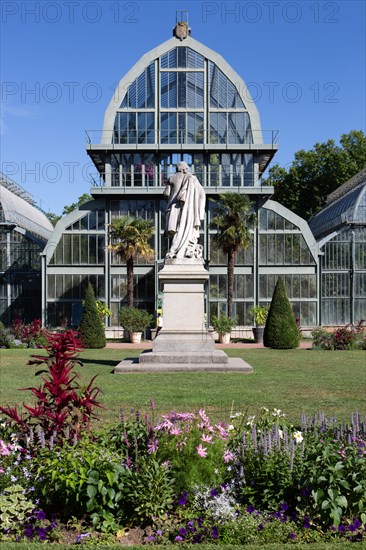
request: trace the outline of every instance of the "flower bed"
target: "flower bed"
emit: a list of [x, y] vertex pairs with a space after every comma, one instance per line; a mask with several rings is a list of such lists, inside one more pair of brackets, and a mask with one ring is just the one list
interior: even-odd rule
[[32, 363], [46, 365], [48, 370], [38, 371], [44, 384], [30, 390], [37, 399], [34, 407], [27, 406], [25, 416], [15, 407], [0, 408], [5, 415], [0, 427], [0, 512], [2, 541], [51, 541], [59, 539], [71, 543], [103, 544], [129, 540], [151, 544], [183, 543], [242, 544], [349, 541], [356, 542], [364, 540], [366, 519], [366, 423], [357, 413], [353, 414], [349, 424], [339, 423], [320, 414], [313, 418], [302, 416], [297, 425], [292, 425], [281, 410], [263, 408], [257, 417], [237, 412], [227, 421], [213, 422], [204, 410], [182, 412], [172, 411], [156, 419], [154, 401], [147, 416], [134, 412], [100, 431], [91, 430], [90, 422], [99, 403], [96, 398], [100, 390], [91, 383], [83, 387], [74, 373], [80, 343], [74, 334], [68, 331], [62, 335], [49, 336], [48, 357], [36, 356]]
[[113, 540], [138, 532], [141, 541], [151, 544], [187, 542], [195, 543], [210, 542], [233, 544], [276, 542], [280, 543], [342, 540], [361, 541], [365, 533], [366, 465], [365, 424], [356, 413], [348, 426], [327, 420], [320, 415], [312, 419], [303, 417], [297, 427], [290, 425], [281, 411], [263, 409], [258, 418], [237, 414], [232, 417], [230, 424], [220, 423], [212, 425], [205, 411], [182, 413], [173, 412], [157, 420], [137, 413], [98, 433], [70, 437], [68, 430], [47, 440], [41, 428], [26, 435], [13, 433], [6, 422], [2, 422], [0, 450], [3, 459], [0, 476], [0, 507], [2, 523], [1, 540], [54, 540], [60, 537], [60, 526], [70, 526], [73, 542]]

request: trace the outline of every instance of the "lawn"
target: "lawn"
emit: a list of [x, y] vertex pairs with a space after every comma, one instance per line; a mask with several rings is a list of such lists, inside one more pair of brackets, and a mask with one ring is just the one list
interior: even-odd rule
[[[114, 366], [125, 357], [138, 356], [140, 351], [107, 349], [97, 350], [85, 349], [80, 356], [84, 364], [79, 373], [87, 383], [93, 375], [97, 375], [96, 384], [102, 389], [101, 400], [105, 408], [101, 413], [104, 422], [117, 419], [120, 411], [129, 411], [133, 408], [146, 409], [150, 399], [154, 399], [159, 412], [172, 409], [181, 410], [190, 410], [202, 407], [215, 416], [226, 420], [231, 410], [247, 412], [252, 415], [262, 406], [281, 409], [296, 423], [302, 413], [309, 415], [322, 411], [328, 416], [334, 416], [339, 420], [348, 420], [352, 412], [366, 413], [366, 360], [364, 351], [341, 351], [337, 352], [299, 349], [293, 350], [243, 349], [227, 350], [228, 355], [243, 357], [254, 369], [252, 374], [243, 375], [236, 373], [190, 373], [113, 374]], [[38, 380], [34, 375], [36, 368], [26, 364], [35, 350], [19, 349], [4, 350], [0, 351], [0, 401], [2, 405], [33, 401], [30, 392], [18, 391], [22, 388], [38, 385]]]

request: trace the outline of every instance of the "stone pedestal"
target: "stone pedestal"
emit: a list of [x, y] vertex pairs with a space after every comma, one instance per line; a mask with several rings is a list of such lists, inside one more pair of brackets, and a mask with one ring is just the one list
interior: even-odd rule
[[163, 284], [164, 290], [163, 313], [164, 326], [157, 337], [153, 342], [151, 351], [144, 352], [140, 355], [138, 363], [123, 361], [116, 367], [115, 372], [136, 372], [189, 370], [194, 371], [205, 370], [209, 371], [232, 370], [242, 372], [251, 372], [252, 368], [241, 359], [231, 359], [221, 350], [216, 350], [212, 332], [208, 330], [205, 314], [205, 286], [209, 277], [208, 271], [204, 267], [202, 259], [187, 259], [166, 259], [164, 267], [159, 274], [159, 279]]

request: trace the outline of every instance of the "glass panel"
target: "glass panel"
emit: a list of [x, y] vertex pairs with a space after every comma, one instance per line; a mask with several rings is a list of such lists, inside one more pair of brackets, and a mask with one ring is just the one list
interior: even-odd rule
[[49, 299], [53, 299], [56, 297], [56, 293], [55, 276], [53, 275], [48, 275], [47, 277], [48, 293], [48, 297]]
[[81, 262], [83, 264], [87, 264], [88, 262], [88, 235], [80, 235], [81, 243], [80, 242]]
[[72, 235], [70, 234], [64, 234], [63, 237], [64, 250], [64, 254], [63, 263], [66, 264], [70, 264], [72, 263], [71, 256], [71, 239]]
[[79, 264], [80, 262], [80, 258], [79, 253], [80, 255], [79, 242], [79, 235], [73, 235], [72, 238], [72, 263], [75, 264]]
[[187, 67], [190, 68], [204, 68], [204, 57], [190, 48], [187, 48]]

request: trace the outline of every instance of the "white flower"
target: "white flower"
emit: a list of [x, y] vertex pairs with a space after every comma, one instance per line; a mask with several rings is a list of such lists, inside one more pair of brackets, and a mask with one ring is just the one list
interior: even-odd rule
[[280, 429], [278, 429], [278, 432], [280, 439], [283, 439], [283, 431]]
[[297, 443], [301, 443], [303, 440], [304, 439], [301, 432], [299, 431], [295, 431], [297, 432], [294, 432], [293, 436], [296, 442]]
[[232, 424], [228, 425], [228, 426], [227, 430], [230, 431], [234, 430], [235, 428], [233, 424]]
[[247, 425], [252, 426], [253, 426], [255, 418], [255, 415], [251, 416], [249, 416], [248, 419]]

